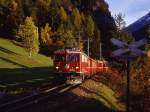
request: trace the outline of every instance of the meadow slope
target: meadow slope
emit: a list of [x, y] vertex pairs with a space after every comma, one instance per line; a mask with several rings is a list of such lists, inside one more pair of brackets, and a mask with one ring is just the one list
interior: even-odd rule
[[18, 42], [17, 44], [17, 42], [4, 39], [0, 38], [0, 90], [3, 91], [13, 92], [18, 93], [18, 91], [22, 92], [23, 90], [22, 89], [26, 88], [31, 89], [32, 87], [42, 85], [40, 84], [48, 82], [52, 79], [53, 79], [52, 75], [51, 70], [53, 63], [52, 59], [43, 55], [39, 54], [33, 54], [31, 58], [29, 58], [29, 55], [24, 48], [20, 47]]

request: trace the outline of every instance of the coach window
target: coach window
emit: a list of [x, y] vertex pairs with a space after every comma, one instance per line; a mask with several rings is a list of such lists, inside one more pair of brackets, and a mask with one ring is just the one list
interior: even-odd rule
[[103, 66], [106, 67], [106, 64], [104, 62]]
[[67, 56], [67, 61], [70, 62], [78, 62], [79, 60], [79, 54], [70, 54], [68, 55]]
[[102, 63], [99, 63], [99, 67], [102, 67]]
[[65, 61], [66, 56], [64, 55], [66, 54], [56, 54], [55, 56], [55, 60], [56, 62]]

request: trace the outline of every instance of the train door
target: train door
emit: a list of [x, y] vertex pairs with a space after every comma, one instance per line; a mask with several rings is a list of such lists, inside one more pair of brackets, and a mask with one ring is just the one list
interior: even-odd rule
[[107, 72], [108, 70], [108, 64], [105, 60], [103, 63], [103, 72]]
[[102, 72], [103, 70], [103, 62], [102, 61], [98, 61], [98, 72]]

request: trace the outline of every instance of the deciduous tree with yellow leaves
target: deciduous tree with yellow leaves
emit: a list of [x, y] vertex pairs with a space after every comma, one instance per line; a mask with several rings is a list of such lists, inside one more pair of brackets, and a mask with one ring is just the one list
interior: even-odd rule
[[24, 24], [19, 26], [18, 33], [18, 37], [22, 39], [25, 49], [29, 52], [29, 57], [31, 57], [31, 54], [34, 53], [38, 53], [39, 49], [39, 42], [38, 29], [34, 24], [33, 19], [32, 21], [32, 17], [26, 17]]

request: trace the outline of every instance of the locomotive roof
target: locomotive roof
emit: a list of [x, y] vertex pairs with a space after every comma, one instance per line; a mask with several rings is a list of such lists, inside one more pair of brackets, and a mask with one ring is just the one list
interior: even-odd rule
[[85, 54], [85, 53], [78, 49], [74, 48], [72, 49], [63, 49], [57, 50], [53, 53], [55, 54], [59, 54], [72, 53], [81, 53], [85, 55], [83, 56], [86, 56], [90, 58], [92, 60], [100, 62], [109, 63], [105, 60], [97, 60], [93, 59]]
[[62, 49], [58, 50], [54, 52], [55, 54], [60, 53], [80, 53], [82, 52], [78, 49]]

